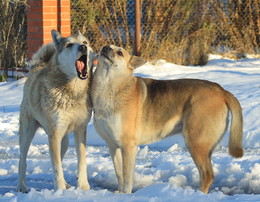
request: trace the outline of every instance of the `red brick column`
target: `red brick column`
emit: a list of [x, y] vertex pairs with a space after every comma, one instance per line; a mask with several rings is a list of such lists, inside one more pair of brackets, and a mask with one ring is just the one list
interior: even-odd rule
[[36, 52], [42, 45], [52, 41], [51, 32], [52, 29], [56, 29], [58, 31], [64, 36], [69, 36], [71, 31], [70, 24], [70, 0], [28, 0], [28, 4], [29, 6], [27, 12], [27, 32], [28, 54], [28, 58], [31, 58], [32, 54]]

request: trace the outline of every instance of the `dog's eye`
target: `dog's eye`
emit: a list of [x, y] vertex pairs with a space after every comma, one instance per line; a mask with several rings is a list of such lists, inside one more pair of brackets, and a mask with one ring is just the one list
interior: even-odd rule
[[66, 48], [72, 47], [73, 45], [73, 43], [67, 43], [66, 46]]
[[83, 41], [83, 44], [88, 45], [88, 42], [87, 41]]
[[121, 51], [117, 51], [117, 53], [119, 56], [123, 56], [123, 53]]

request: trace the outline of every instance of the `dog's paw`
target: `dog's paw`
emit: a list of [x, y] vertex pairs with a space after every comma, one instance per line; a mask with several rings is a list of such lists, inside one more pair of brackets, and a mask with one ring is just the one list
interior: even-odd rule
[[65, 187], [66, 185], [66, 189], [72, 188], [71, 187], [71, 185], [67, 183], [66, 183]]
[[87, 181], [83, 183], [82, 182], [78, 184], [78, 187], [83, 190], [89, 190], [90, 188], [90, 186], [88, 182]]
[[26, 186], [24, 185], [19, 185], [17, 188], [17, 192], [28, 193], [28, 190]]

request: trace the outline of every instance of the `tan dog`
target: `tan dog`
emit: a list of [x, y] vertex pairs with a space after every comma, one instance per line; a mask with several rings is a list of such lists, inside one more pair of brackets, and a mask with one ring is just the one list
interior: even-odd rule
[[122, 48], [111, 45], [103, 47], [100, 53], [98, 66], [94, 75], [91, 93], [94, 109], [94, 123], [97, 131], [104, 139], [108, 145], [112, 157], [119, 186], [119, 192], [131, 193], [134, 173], [137, 145], [151, 143], [166, 137], [172, 134], [182, 132], [188, 149], [199, 171], [200, 177], [200, 190], [207, 194], [214, 178], [214, 176], [211, 160], [211, 155], [213, 150], [222, 137], [227, 127], [228, 111], [232, 112], [232, 119], [230, 132], [229, 149], [229, 153], [235, 157], [242, 157], [243, 153], [242, 144], [242, 116], [240, 104], [236, 98], [230, 93], [217, 84], [204, 80], [190, 79], [186, 79], [162, 81], [137, 77], [133, 76], [133, 70], [146, 62], [141, 58], [129, 55], [127, 51]]
[[26, 168], [26, 159], [29, 147], [36, 131], [38, 127], [42, 127], [48, 135], [49, 141], [50, 154], [53, 168], [54, 180], [55, 189], [65, 189], [69, 187], [64, 178], [62, 167], [62, 160], [69, 146], [69, 139], [67, 135], [74, 131], [75, 143], [78, 159], [78, 187], [85, 189], [89, 189], [89, 185], [86, 173], [86, 128], [91, 116], [92, 109], [90, 104], [89, 91], [92, 61], [94, 57], [92, 50], [88, 44], [88, 40], [79, 32], [69, 37], [62, 37], [58, 32], [53, 30], [52, 33], [53, 42], [42, 47], [33, 57], [31, 63], [32, 68], [29, 76], [25, 84], [23, 98], [21, 106], [20, 117], [19, 141], [20, 147], [19, 176], [17, 191], [27, 192], [25, 180]]

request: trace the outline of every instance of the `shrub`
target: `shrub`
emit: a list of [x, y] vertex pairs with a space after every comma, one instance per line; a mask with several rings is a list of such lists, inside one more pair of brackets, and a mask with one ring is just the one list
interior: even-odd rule
[[[231, 51], [235, 51], [241, 53], [259, 53], [260, 45], [260, 25], [259, 4], [257, 0], [224, 0], [220, 1], [210, 0], [159, 0], [142, 0], [142, 22], [141, 55], [146, 58], [153, 59], [163, 58], [174, 63], [186, 65], [202, 65], [207, 63], [207, 55], [211, 52], [215, 52], [219, 53]], [[118, 0], [110, 1], [102, 0], [98, 1], [90, 0], [72, 0], [72, 30], [79, 28], [87, 35], [96, 51], [106, 44], [113, 44], [124, 47], [130, 52], [134, 46], [134, 28], [133, 24], [134, 16], [134, 0]]]
[[0, 47], [0, 67], [4, 69], [3, 75], [6, 79], [8, 70], [15, 67], [23, 66], [27, 55], [26, 33], [26, 0], [18, 0], [14, 1], [6, 0], [1, 0], [0, 7]]

